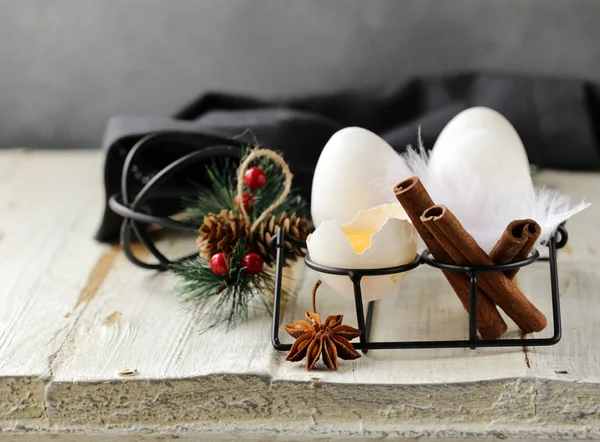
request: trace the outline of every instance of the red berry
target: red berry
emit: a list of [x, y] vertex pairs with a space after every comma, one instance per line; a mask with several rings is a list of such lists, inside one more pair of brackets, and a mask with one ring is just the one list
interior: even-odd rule
[[249, 253], [243, 257], [242, 262], [242, 267], [247, 273], [255, 275], [261, 273], [263, 269], [264, 265], [264, 261], [261, 256], [255, 253]]
[[244, 182], [249, 189], [254, 190], [258, 190], [262, 188], [266, 182], [266, 174], [261, 168], [257, 167], [252, 167], [245, 172], [244, 177]]
[[222, 276], [226, 275], [229, 271], [228, 257], [224, 252], [219, 252], [212, 256], [210, 260], [210, 268], [213, 273], [218, 276]]
[[[252, 212], [254, 208], [255, 202], [254, 196], [245, 192], [244, 192], [242, 196], [244, 207], [247, 212]], [[239, 207], [239, 200], [237, 194], [234, 199], [234, 201], [235, 205]]]

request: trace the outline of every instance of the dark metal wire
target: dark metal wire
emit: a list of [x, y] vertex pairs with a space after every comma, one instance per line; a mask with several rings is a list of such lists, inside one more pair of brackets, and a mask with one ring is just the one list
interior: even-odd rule
[[[536, 249], [524, 260], [508, 264], [487, 266], [461, 266], [442, 263], [432, 258], [428, 249], [408, 264], [389, 268], [369, 269], [344, 269], [327, 266], [316, 263], [308, 256], [304, 259], [308, 267], [319, 272], [349, 277], [353, 284], [356, 314], [358, 326], [363, 332], [359, 343], [352, 345], [366, 354], [369, 350], [384, 349], [468, 348], [487, 347], [543, 346], [554, 345], [560, 341], [562, 333], [556, 251], [566, 245], [568, 234], [565, 227], [561, 224], [553, 237], [546, 242], [549, 252], [548, 258], [542, 258]], [[365, 321], [362, 291], [360, 284], [362, 277], [383, 275], [399, 273], [411, 270], [423, 264], [443, 270], [468, 274], [470, 281], [469, 338], [465, 340], [427, 341], [400, 341], [370, 342], [370, 335], [376, 301], [369, 302]], [[477, 312], [478, 272], [503, 271], [524, 267], [539, 260], [548, 261], [550, 269], [553, 327], [553, 335], [547, 338], [486, 340], [477, 338]], [[286, 351], [291, 350], [291, 344], [281, 343], [279, 336], [279, 326], [281, 311], [280, 303], [282, 283], [282, 273], [284, 257], [284, 245], [286, 241], [294, 241], [281, 228], [277, 236], [273, 238], [272, 243], [277, 252], [275, 288], [275, 298], [273, 316], [271, 341], [275, 350]]]
[[[168, 180], [187, 167], [214, 157], [229, 157], [238, 160], [242, 157], [241, 145], [233, 143], [229, 145], [215, 145], [191, 152], [174, 161], [156, 173], [142, 188], [136, 195], [132, 195], [129, 185], [133, 174], [132, 168], [138, 158], [150, 149], [158, 147], [165, 148], [165, 145], [182, 145], [198, 149], [199, 141], [206, 142], [205, 136], [197, 134], [178, 132], [153, 133], [143, 138], [135, 144], [126, 157], [121, 177], [121, 193], [109, 197], [109, 207], [124, 218], [121, 226], [120, 239], [125, 254], [132, 263], [142, 268], [154, 270], [167, 270], [174, 261], [169, 260], [155, 245], [153, 240], [145, 229], [143, 225], [154, 224], [162, 227], [184, 231], [197, 231], [199, 226], [194, 223], [183, 221], [178, 221], [168, 217], [160, 217], [142, 212], [143, 205], [146, 201], [157, 197]], [[137, 258], [132, 251], [132, 233], [157, 260], [157, 264], [145, 262]], [[176, 260], [182, 260], [198, 255], [194, 254]]]

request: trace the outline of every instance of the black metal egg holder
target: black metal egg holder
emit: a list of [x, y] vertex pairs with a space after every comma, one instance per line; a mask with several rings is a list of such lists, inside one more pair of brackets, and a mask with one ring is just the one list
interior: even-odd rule
[[[499, 347], [532, 346], [550, 346], [559, 342], [562, 334], [557, 263], [557, 250], [565, 246], [569, 236], [565, 227], [561, 224], [553, 237], [546, 242], [549, 252], [548, 258], [541, 258], [538, 250], [534, 249], [526, 259], [511, 264], [483, 266], [466, 266], [441, 263], [433, 258], [427, 249], [421, 254], [417, 254], [411, 263], [395, 267], [371, 269], [344, 269], [322, 265], [313, 261], [308, 254], [305, 258], [305, 262], [308, 267], [318, 272], [335, 275], [346, 276], [352, 281], [358, 328], [362, 331], [359, 343], [353, 343], [354, 347], [366, 354], [369, 350], [455, 348]], [[370, 335], [376, 301], [369, 302], [365, 319], [361, 281], [363, 277], [395, 274], [408, 271], [424, 264], [445, 271], [466, 273], [470, 278], [469, 338], [465, 340], [390, 341], [382, 342], [371, 342]], [[478, 274], [482, 272], [505, 271], [527, 266], [537, 261], [548, 261], [550, 270], [553, 326], [553, 336], [545, 338], [500, 339], [494, 340], [477, 338], [477, 308]], [[290, 237], [280, 230], [277, 236], [272, 239], [272, 246], [276, 248], [276, 267], [274, 304], [271, 341], [274, 348], [281, 351], [290, 351], [292, 344], [282, 344], [279, 338], [283, 268], [286, 256], [284, 246], [286, 241], [303, 246], [307, 244]]]
[[[396, 267], [373, 269], [344, 269], [325, 266], [313, 261], [308, 255], [304, 261], [308, 267], [319, 272], [349, 277], [353, 285], [357, 322], [362, 332], [359, 344], [352, 344], [364, 353], [377, 349], [458, 348], [532, 346], [547, 346], [556, 344], [561, 338], [561, 321], [556, 251], [567, 244], [568, 232], [562, 224], [545, 245], [549, 248], [548, 258], [541, 258], [538, 251], [534, 250], [527, 259], [509, 264], [488, 266], [461, 266], [442, 263], [431, 257], [427, 249], [410, 263]], [[214, 157], [229, 157], [239, 161], [243, 155], [239, 144], [212, 145], [203, 149], [193, 150], [200, 142], [208, 142], [204, 135], [176, 132], [151, 133], [137, 142], [127, 154], [121, 175], [121, 192], [110, 196], [108, 204], [112, 211], [123, 217], [120, 234], [120, 241], [126, 256], [134, 265], [147, 269], [168, 270], [172, 263], [194, 257], [197, 253], [171, 261], [158, 250], [152, 237], [142, 225], [155, 225], [180, 231], [197, 232], [200, 224], [150, 214], [144, 204], [153, 199], [177, 199], [185, 195], [161, 191], [168, 180], [185, 168]], [[365, 319], [361, 283], [362, 277], [394, 274], [408, 271], [424, 264], [442, 270], [467, 273], [470, 279], [469, 340], [428, 341], [406, 341], [370, 342], [370, 334], [376, 301], [369, 302]], [[553, 335], [547, 338], [486, 340], [477, 338], [476, 308], [478, 283], [477, 274], [481, 272], [502, 271], [524, 267], [538, 261], [549, 261], [551, 283]], [[170, 143], [176, 143], [188, 146], [192, 151], [172, 162], [156, 172], [137, 192], [132, 191], [133, 164], [149, 149]], [[283, 266], [286, 258], [285, 241], [304, 247], [306, 243], [289, 236], [281, 229], [270, 244], [276, 252], [275, 290], [271, 342], [276, 350], [289, 351], [291, 344], [281, 343], [279, 337], [283, 272]], [[136, 257], [132, 249], [133, 234], [159, 262], [155, 263], [145, 262]]]

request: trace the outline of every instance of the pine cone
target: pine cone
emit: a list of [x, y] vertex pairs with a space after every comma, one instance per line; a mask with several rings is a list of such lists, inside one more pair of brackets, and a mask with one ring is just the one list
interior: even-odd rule
[[230, 253], [241, 236], [248, 237], [250, 226], [246, 220], [239, 215], [231, 211], [223, 210], [217, 215], [213, 214], [204, 217], [203, 225], [199, 229], [200, 234], [196, 241], [200, 251], [200, 255], [208, 259], [218, 252]]
[[[290, 216], [285, 213], [283, 213], [278, 216], [274, 215], [269, 215], [255, 230], [252, 240], [252, 248], [264, 259], [266, 263], [271, 263], [275, 261], [276, 257], [270, 246], [270, 241], [277, 233], [279, 227], [283, 228], [287, 234], [301, 241], [305, 241], [309, 234], [309, 224], [307, 220], [296, 215], [295, 213]], [[306, 253], [305, 249], [300, 247], [295, 246], [286, 240], [285, 245], [286, 252], [293, 250], [296, 252], [296, 257], [304, 257]]]

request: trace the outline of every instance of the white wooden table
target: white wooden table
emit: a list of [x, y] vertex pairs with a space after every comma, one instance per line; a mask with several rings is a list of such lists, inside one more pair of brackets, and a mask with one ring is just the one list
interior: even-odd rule
[[[186, 311], [173, 291], [174, 276], [138, 269], [128, 262], [118, 246], [101, 245], [92, 239], [103, 209], [101, 153], [97, 152], [39, 152], [11, 150], [0, 152], [0, 436], [21, 440], [43, 440], [50, 433], [72, 441], [90, 434], [100, 441], [112, 435], [123, 440], [161, 440], [175, 436], [192, 440], [228, 439], [234, 435], [254, 440], [312, 438], [436, 437], [571, 438], [600, 438], [600, 204], [596, 204], [569, 222], [570, 242], [559, 254], [560, 287], [563, 316], [563, 339], [557, 346], [542, 348], [373, 351], [357, 361], [342, 361], [339, 373], [326, 372], [322, 365], [308, 377], [302, 363], [288, 364], [270, 345], [270, 318], [266, 312], [228, 334], [218, 330], [202, 333], [198, 312]], [[433, 269], [420, 268], [410, 273], [398, 292], [377, 304], [374, 339], [431, 339], [464, 338], [467, 334], [467, 315], [443, 278]], [[544, 171], [535, 176], [536, 184], [549, 184], [577, 197], [600, 202], [600, 174]], [[548, 265], [537, 263], [521, 272], [519, 286], [550, 317]], [[285, 321], [300, 319], [309, 307], [310, 290], [316, 275], [299, 267], [294, 272], [299, 295], [286, 309]], [[346, 313], [346, 322], [355, 325], [352, 300], [322, 289], [317, 306], [322, 315]], [[161, 246], [180, 251], [195, 249], [194, 241], [165, 237]], [[128, 368], [135, 374], [125, 377], [119, 373]], [[519, 336], [514, 325], [508, 335]]]

